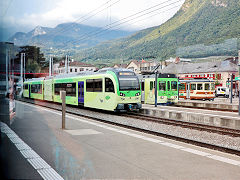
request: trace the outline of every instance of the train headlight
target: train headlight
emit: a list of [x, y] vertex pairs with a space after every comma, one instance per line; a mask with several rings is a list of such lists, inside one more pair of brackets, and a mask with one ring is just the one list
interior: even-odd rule
[[164, 99], [164, 96], [161, 96], [161, 99]]
[[120, 96], [121, 96], [125, 97], [125, 94], [120, 92]]
[[139, 96], [140, 94], [140, 92], [139, 92], [135, 94], [135, 96]]

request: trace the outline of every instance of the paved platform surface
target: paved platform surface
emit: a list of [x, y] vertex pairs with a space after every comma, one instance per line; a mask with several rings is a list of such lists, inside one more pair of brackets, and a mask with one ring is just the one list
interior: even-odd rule
[[[230, 102], [230, 98], [220, 97], [218, 97], [213, 100], [215, 101], [211, 101], [205, 100], [207, 101], [199, 100], [190, 100], [188, 99], [186, 100], [182, 98], [180, 98], [180, 101], [187, 102], [197, 102], [212, 103], [217, 103], [224, 104], [222, 103], [227, 104], [231, 104]], [[232, 104], [234, 105], [238, 105], [239, 101], [239, 98], [237, 97], [232, 99]]]
[[[212, 179], [220, 180], [222, 179], [235, 180], [240, 180], [240, 157], [190, 145], [138, 132], [133, 131], [71, 115], [67, 115], [66, 122], [67, 130], [61, 130], [61, 114], [60, 112], [24, 103], [17, 102], [16, 108], [17, 116], [10, 127], [14, 132], [61, 176], [65, 179], [186, 179]], [[4, 163], [9, 171], [7, 178], [16, 179], [38, 179], [39, 175], [35, 169], [30, 166], [20, 153], [12, 146], [13, 152], [6, 153], [6, 144], [12, 145], [8, 138], [2, 133], [2, 140], [1, 153], [3, 153], [3, 157], [14, 154], [13, 159], [15, 163], [24, 164], [19, 169], [15, 169], [14, 163], [8, 166]], [[11, 173], [17, 171], [18, 174]]]
[[[221, 116], [232, 117], [239, 118], [240, 121], [240, 115], [239, 117], [238, 112], [233, 112], [221, 111], [211, 110], [201, 109], [185, 107], [166, 106], [158, 105], [157, 108], [167, 110], [172, 110], [182, 112], [186, 112], [197, 113], [207, 115], [215, 115], [220, 117]], [[147, 108], [151, 109], [156, 108], [154, 105], [143, 104], [142, 106], [143, 108]]]

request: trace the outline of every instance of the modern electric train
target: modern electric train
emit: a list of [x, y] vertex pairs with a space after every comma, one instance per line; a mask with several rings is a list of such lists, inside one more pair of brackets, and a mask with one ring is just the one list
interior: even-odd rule
[[141, 90], [139, 80], [135, 73], [129, 70], [125, 69], [106, 68], [98, 71], [99, 72], [87, 72], [81, 73], [60, 75], [52, 77], [32, 79], [24, 82], [24, 86], [23, 97], [29, 98], [50, 101], [61, 103], [62, 101], [60, 97], [60, 91], [66, 91], [66, 104], [77, 105], [82, 105], [85, 107], [93, 108], [111, 111], [120, 111], [139, 110], [141, 107]]
[[[157, 103], [160, 104], [173, 104], [178, 102], [178, 80], [174, 74], [158, 74], [157, 79]], [[151, 75], [142, 75], [138, 76], [140, 80], [142, 89], [142, 96], [141, 100], [146, 104], [154, 104], [155, 102], [155, 75], [153, 74]]]

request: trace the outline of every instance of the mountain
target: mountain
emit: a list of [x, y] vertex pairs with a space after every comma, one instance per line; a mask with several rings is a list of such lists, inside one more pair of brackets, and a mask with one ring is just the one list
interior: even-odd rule
[[56, 49], [70, 49], [74, 47], [78, 49], [94, 46], [100, 43], [105, 41], [123, 37], [131, 34], [131, 32], [118, 30], [109, 31], [106, 35], [98, 37], [93, 37], [89, 39], [87, 38], [89, 33], [93, 34], [97, 32], [104, 30], [102, 28], [89, 26], [76, 23], [64, 23], [58, 25], [54, 28], [44, 27], [38, 26], [31, 31], [27, 33], [19, 32], [15, 33], [9, 40], [20, 46], [25, 45], [34, 45], [42, 47], [43, 49], [47, 49], [51, 48]]
[[[113, 59], [130, 59], [134, 58], [138, 59], [147, 58], [152, 58], [165, 59], [171, 56], [181, 55], [183, 57], [201, 57], [213, 55], [237, 55], [237, 49], [240, 49], [240, 4], [240, 0], [185, 0], [185, 2], [177, 13], [170, 19], [162, 25], [142, 30], [134, 34], [129, 37], [104, 43], [96, 47], [81, 51], [76, 55], [80, 60]], [[231, 50], [225, 49], [223, 45], [230, 45]], [[198, 50], [200, 46], [201, 51]], [[197, 54], [196, 51], [200, 51]]]

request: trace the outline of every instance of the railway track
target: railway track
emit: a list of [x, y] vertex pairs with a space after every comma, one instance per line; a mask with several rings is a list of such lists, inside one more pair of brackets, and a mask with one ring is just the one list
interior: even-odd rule
[[213, 108], [199, 107], [185, 106], [178, 105], [174, 105], [174, 107], [179, 107], [192, 109], [196, 109], [211, 110], [217, 111], [230, 112], [238, 112], [238, 110], [231, 110], [225, 109]]
[[[192, 140], [187, 138], [179, 137], [159, 132], [152, 131], [136, 127], [113, 122], [109, 120], [104, 119], [91, 116], [91, 113], [87, 114], [81, 113], [79, 108], [71, 106], [67, 106], [66, 111], [68, 113], [82, 117], [94, 120], [101, 122], [122, 127], [150, 134], [166, 138], [191, 144], [216, 150], [233, 154], [240, 156], [240, 152], [239, 150], [223, 147], [216, 145], [198, 141]], [[211, 126], [195, 124], [193, 123], [183, 122], [172, 120], [157, 118], [144, 115], [140, 115], [135, 113], [130, 113], [128, 114], [122, 114], [117, 116], [121, 116], [129, 118], [132, 118], [144, 121], [150, 121], [163, 124], [183, 127], [184, 128], [195, 129], [201, 131], [205, 131], [215, 133], [222, 134], [234, 137], [240, 137], [240, 131], [236, 130], [233, 130], [225, 128], [220, 128]], [[42, 101], [27, 99], [21, 99], [20, 101], [33, 104], [44, 107], [52, 109], [59, 111], [61, 111], [61, 105], [59, 104], [47, 102], [47, 103]], [[117, 115], [112, 113], [107, 112], [103, 112], [106, 114], [106, 113], [110, 115]]]
[[213, 126], [202, 124], [197, 123], [187, 122], [176, 120], [171, 119], [166, 119], [154, 117], [149, 116], [141, 114], [141, 115], [136, 113], [133, 113], [124, 115], [123, 116], [131, 118], [133, 118], [141, 120], [145, 120], [154, 122], [168, 125], [179, 126], [185, 128], [193, 129], [197, 130], [204, 131], [221, 134], [222, 135], [226, 135], [234, 137], [240, 137], [240, 130], [231, 129], [227, 128]]

